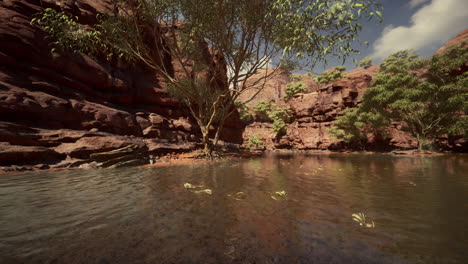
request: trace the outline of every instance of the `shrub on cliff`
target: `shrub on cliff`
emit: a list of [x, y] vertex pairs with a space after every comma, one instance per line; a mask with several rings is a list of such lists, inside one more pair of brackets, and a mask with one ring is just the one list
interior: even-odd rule
[[245, 103], [239, 100], [236, 100], [235, 102], [235, 106], [236, 106], [239, 113], [239, 116], [242, 122], [246, 123], [251, 121], [252, 119], [252, 117], [249, 112], [249, 108], [247, 107]]
[[324, 84], [328, 84], [336, 81], [342, 78], [346, 77], [346, 73], [343, 72], [347, 69], [343, 66], [338, 66], [329, 71], [327, 71], [323, 73], [317, 77], [317, 82]]
[[261, 101], [254, 107], [257, 117], [264, 121], [272, 121], [272, 128], [273, 132], [277, 135], [285, 132], [286, 124], [291, 121], [291, 115], [288, 109], [280, 107], [270, 101]]
[[273, 106], [276, 106], [273, 102], [269, 101], [261, 100], [254, 106], [254, 110], [257, 117], [265, 121], [269, 119], [269, 117], [268, 116], [271, 111]]
[[366, 57], [360, 61], [358, 65], [360, 67], [362, 67], [366, 69], [371, 66], [372, 66], [372, 58], [368, 57]]
[[302, 80], [302, 75], [300, 74], [291, 74], [289, 77], [290, 81], [293, 82], [298, 82]]
[[430, 148], [437, 137], [443, 134], [457, 135], [466, 137], [468, 126], [467, 118], [468, 110], [468, 72], [458, 73], [468, 60], [468, 46], [458, 46], [450, 49], [444, 54], [440, 56], [434, 56], [429, 59], [420, 59], [417, 54], [407, 50], [397, 52], [387, 57], [381, 65], [381, 70], [377, 75], [371, 87], [366, 90], [359, 108], [347, 111], [334, 122], [334, 127], [331, 132], [338, 137], [350, 141], [365, 137], [368, 132], [379, 134], [379, 130], [389, 125], [391, 121], [397, 121], [403, 125], [403, 129], [410, 132], [418, 141], [419, 149]]
[[263, 139], [256, 135], [251, 136], [248, 140], [248, 143], [249, 147], [253, 148], [254, 147], [256, 148], [254, 149], [258, 149], [260, 145], [261, 146], [265, 145], [263, 143]]
[[290, 122], [291, 118], [291, 114], [290, 114], [288, 109], [287, 108], [275, 107], [270, 112], [268, 116], [273, 121], [272, 128], [273, 132], [277, 135], [279, 135], [285, 132], [286, 126], [288, 122]]
[[303, 92], [307, 89], [306, 85], [301, 81], [297, 81], [295, 82], [291, 82], [286, 86], [285, 90], [286, 96], [285, 95], [285, 100], [289, 100], [290, 99], [296, 94]]
[[[124, 58], [128, 61], [133, 61], [155, 71], [167, 82], [172, 94], [187, 106], [200, 128], [206, 153], [210, 155], [213, 148], [217, 143], [225, 121], [236, 109], [233, 104], [246, 89], [254, 87], [261, 87], [285, 61], [308, 62], [326, 61], [328, 57], [336, 57], [343, 60], [356, 51], [352, 49], [350, 44], [357, 41], [357, 37], [363, 26], [357, 22], [362, 18], [370, 18], [382, 15], [378, 10], [382, 7], [373, 1], [355, 0], [339, 0], [335, 1], [321, 0], [223, 0], [200, 0], [195, 2], [182, 0], [109, 0], [110, 11], [100, 16], [98, 24], [82, 26], [76, 23], [77, 18], [47, 8], [32, 21], [50, 34], [55, 48], [97, 55], [104, 53], [109, 59]], [[281, 62], [254, 82], [245, 82], [260, 69], [268, 67], [273, 60]], [[229, 71], [229, 76], [224, 80], [225, 68], [217, 62], [226, 63]], [[209, 127], [217, 126], [215, 133], [210, 133]]]

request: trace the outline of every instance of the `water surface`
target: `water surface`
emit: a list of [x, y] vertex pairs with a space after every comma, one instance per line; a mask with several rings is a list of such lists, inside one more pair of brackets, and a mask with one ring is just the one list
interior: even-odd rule
[[[77, 170], [4, 175], [0, 176], [0, 263], [466, 263], [468, 256], [468, 155], [422, 156], [405, 156], [353, 154], [316, 155], [272, 156], [250, 160], [232, 160], [183, 166], [88, 171]], [[363, 213], [375, 222], [375, 228], [365, 228], [351, 218], [352, 213]], [[183, 187], [184, 183], [199, 184], [212, 190], [212, 194], [190, 192]], [[285, 199], [274, 200], [271, 196], [275, 191], [287, 191]], [[238, 191], [245, 194], [235, 196]]]

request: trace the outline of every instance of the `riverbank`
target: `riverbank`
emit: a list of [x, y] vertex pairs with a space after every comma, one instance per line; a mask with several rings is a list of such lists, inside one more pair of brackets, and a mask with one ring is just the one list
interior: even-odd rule
[[[246, 159], [260, 157], [264, 155], [264, 152], [253, 151], [221, 152], [215, 153], [213, 159], [209, 159], [205, 158], [200, 150], [190, 151], [192, 152], [178, 153], [170, 153], [165, 155], [157, 156], [150, 155], [141, 158], [143, 164], [139, 164], [132, 167], [156, 167], [173, 166], [207, 163], [223, 159]], [[90, 165], [92, 163], [81, 163], [75, 162], [75, 167], [62, 167], [55, 165], [50, 166], [45, 164], [29, 165], [20, 165], [0, 166], [0, 175], [5, 174], [10, 174], [21, 173], [31, 171], [47, 171], [70, 170], [84, 170], [101, 169], [98, 167]]]
[[[368, 155], [385, 154], [400, 156], [441, 156], [449, 154], [464, 154], [462, 153], [448, 152], [418, 151], [417, 149], [405, 150], [396, 150], [383, 152], [373, 151], [360, 151], [344, 150], [340, 151], [322, 150], [293, 150], [289, 149], [267, 150], [250, 150], [246, 149], [235, 151], [223, 151], [215, 153], [213, 159], [207, 159], [203, 154], [201, 150], [197, 150], [181, 153], [171, 153], [159, 156], [148, 155], [147, 157], [142, 157], [140, 164], [135, 164], [134, 167], [161, 167], [187, 165], [207, 163], [224, 159], [249, 159], [261, 157], [267, 155], [291, 155], [342, 154], [364, 154]], [[29, 171], [39, 171], [78, 170], [101, 169], [98, 167], [90, 165], [90, 163], [76, 164], [78, 166], [62, 167], [55, 165], [40, 164], [34, 165], [13, 165], [0, 167], [0, 175], [5, 174], [12, 174], [21, 173]]]

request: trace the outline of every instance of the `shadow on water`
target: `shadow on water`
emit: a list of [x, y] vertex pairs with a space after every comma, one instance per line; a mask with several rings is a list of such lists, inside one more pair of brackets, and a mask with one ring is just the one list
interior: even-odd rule
[[[311, 155], [283, 155], [240, 161], [227, 161], [168, 167], [86, 171], [37, 172], [18, 175], [3, 176], [0, 180], [0, 263], [24, 263], [462, 263], [468, 256], [465, 248], [468, 243], [468, 179], [465, 175], [468, 168], [468, 156], [460, 155], [400, 157], [384, 154], [315, 154]], [[361, 213], [375, 221], [375, 227], [367, 228], [350, 218], [353, 213]], [[183, 187], [185, 182], [211, 189], [213, 194], [190, 192]], [[284, 192], [283, 196], [274, 196], [276, 192]]]

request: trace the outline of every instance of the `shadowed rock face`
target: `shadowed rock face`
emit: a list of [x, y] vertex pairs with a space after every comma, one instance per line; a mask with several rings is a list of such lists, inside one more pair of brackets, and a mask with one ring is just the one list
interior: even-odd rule
[[[289, 149], [306, 149], [339, 150], [354, 147], [334, 138], [326, 131], [332, 124], [344, 109], [355, 107], [359, 104], [366, 88], [370, 87], [372, 79], [379, 72], [379, 66], [372, 66], [366, 69], [362, 68], [349, 71], [346, 77], [328, 85], [323, 85], [315, 83], [305, 76], [302, 81], [307, 85], [307, 92], [295, 95], [288, 103], [284, 101], [285, 88], [289, 80], [286, 74], [280, 73], [266, 83], [265, 90], [248, 106], [253, 107], [259, 100], [274, 101], [278, 106], [290, 108], [293, 118], [293, 122], [287, 126], [285, 135], [276, 138], [272, 131], [272, 124], [257, 120], [249, 124], [244, 131], [244, 146], [248, 148], [248, 139], [254, 135], [262, 138], [266, 149], [284, 148]], [[371, 150], [411, 149], [417, 148], [417, 140], [407, 133], [401, 131], [401, 124], [394, 122], [388, 130], [388, 137], [384, 139], [370, 138], [369, 143], [365, 148]], [[438, 144], [443, 148], [464, 152], [468, 151], [468, 145], [466, 140], [441, 137]], [[468, 39], [468, 30], [465, 30], [437, 51], [434, 55], [440, 55], [450, 46], [459, 44]], [[461, 72], [456, 72], [461, 74], [468, 69], [465, 64]]]
[[[190, 116], [188, 111], [175, 100], [169, 97], [166, 91], [166, 83], [155, 74], [139, 66], [131, 67], [122, 62], [107, 63], [103, 58], [95, 60], [84, 55], [64, 53], [51, 53], [49, 43], [41, 29], [30, 24], [33, 15], [48, 7], [65, 10], [77, 16], [81, 24], [91, 24], [96, 22], [96, 13], [106, 11], [105, 1], [75, 0], [52, 1], [48, 0], [5, 0], [0, 3], [0, 143], [0, 165], [11, 164], [33, 164], [44, 161], [44, 156], [50, 156], [47, 161], [55, 161], [66, 157], [73, 158], [74, 154], [86, 158], [90, 153], [106, 151], [132, 144], [150, 144], [149, 148], [153, 153], [191, 150], [196, 147], [200, 137], [197, 125]], [[238, 143], [242, 142], [242, 126], [237, 115], [230, 119], [221, 139], [228, 142]], [[219, 55], [206, 52], [216, 66], [226, 68]], [[26, 155], [6, 154], [10, 149], [12, 154], [24, 149], [28, 153], [43, 153], [43, 155]], [[170, 53], [168, 62], [171, 63]]]

